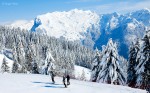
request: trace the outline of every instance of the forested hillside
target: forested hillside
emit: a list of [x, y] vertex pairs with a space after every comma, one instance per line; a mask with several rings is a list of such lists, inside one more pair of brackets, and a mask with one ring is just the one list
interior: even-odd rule
[[13, 66], [13, 70], [9, 72], [29, 73], [33, 73], [33, 67], [36, 63], [37, 68], [37, 72], [35, 73], [44, 73], [44, 69], [46, 65], [45, 61], [47, 56], [47, 53], [50, 52], [50, 53], [55, 60], [55, 64], [57, 65], [57, 70], [59, 71], [67, 65], [70, 69], [74, 70], [74, 64], [89, 68], [91, 67], [91, 60], [93, 59], [94, 55], [94, 51], [83, 46], [77, 41], [66, 41], [62, 39], [56, 39], [56, 38], [41, 34], [40, 33], [32, 32], [26, 30], [22, 30], [19, 28], [12, 28], [1, 26], [0, 27], [0, 47], [1, 53], [6, 54], [4, 51], [9, 49], [10, 54], [12, 54], [12, 58], [11, 58], [14, 62]]

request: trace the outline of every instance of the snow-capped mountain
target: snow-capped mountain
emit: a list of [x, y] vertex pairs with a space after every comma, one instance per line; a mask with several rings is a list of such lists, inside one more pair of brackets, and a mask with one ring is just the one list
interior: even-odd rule
[[145, 31], [149, 29], [150, 25], [150, 11], [147, 9], [143, 9], [134, 12], [122, 15], [117, 13], [107, 14], [102, 15], [101, 19], [100, 20], [100, 30], [101, 34], [97, 41], [95, 43], [95, 47], [99, 47], [99, 49], [102, 45], [106, 45], [107, 41], [108, 43], [109, 38], [111, 38], [117, 42], [119, 43], [119, 54], [120, 54], [127, 58], [127, 56], [128, 46], [134, 41], [138, 38], [140, 38], [144, 35]]
[[64, 37], [65, 39], [73, 41], [74, 40], [79, 40], [85, 45], [91, 47], [97, 47], [101, 49], [101, 46], [106, 44], [107, 43], [109, 38], [111, 38], [119, 43], [119, 50], [120, 54], [127, 58], [127, 53], [128, 49], [127, 46], [137, 38], [141, 38], [146, 30], [150, 29], [150, 10], [148, 9], [144, 9], [132, 12], [124, 15], [116, 13], [117, 12], [110, 14], [105, 14], [99, 15], [95, 13], [90, 11], [86, 11], [75, 9], [67, 12], [54, 12], [41, 15], [37, 16], [35, 20], [27, 21], [17, 21], [11, 24], [11, 26], [15, 27], [19, 27], [33, 31], [38, 31], [46, 34], [50, 36], [53, 36], [57, 38]]
[[[54, 12], [41, 15], [37, 16], [34, 21], [32, 20], [27, 23], [26, 21], [21, 21], [21, 23], [19, 26], [18, 21], [13, 23], [11, 26], [20, 27], [24, 29], [32, 30], [33, 31], [37, 30], [41, 30], [45, 32], [50, 36], [54, 36], [54, 37], [58, 38], [63, 36], [64, 37], [68, 40], [79, 40], [85, 38], [86, 38], [85, 33], [90, 30], [93, 31], [95, 27], [96, 28], [99, 28], [99, 16], [97, 14], [90, 11], [84, 11], [75, 9], [67, 12]], [[24, 26], [22, 23], [24, 22]], [[96, 35], [98, 33], [97, 31]]]
[[144, 25], [149, 26], [150, 26], [150, 10], [145, 8], [145, 9], [140, 10], [127, 14], [130, 16], [134, 18], [138, 21], [143, 23]]

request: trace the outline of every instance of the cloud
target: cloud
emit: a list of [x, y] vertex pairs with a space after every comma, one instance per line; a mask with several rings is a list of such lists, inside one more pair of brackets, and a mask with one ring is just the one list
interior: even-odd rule
[[110, 13], [114, 12], [125, 13], [130, 12], [136, 10], [142, 9], [145, 8], [149, 8], [150, 10], [150, 4], [149, 6], [150, 2], [149, 0], [142, 0], [139, 2], [130, 2], [128, 1], [124, 2], [120, 2], [108, 4], [101, 5], [89, 7], [83, 8], [86, 9], [93, 10], [94, 11], [101, 14], [106, 13]]

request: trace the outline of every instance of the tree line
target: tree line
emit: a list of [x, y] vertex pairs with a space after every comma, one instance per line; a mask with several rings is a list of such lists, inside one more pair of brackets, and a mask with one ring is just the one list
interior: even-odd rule
[[[74, 69], [74, 64], [88, 68], [92, 67], [91, 66], [92, 59], [94, 58], [94, 51], [91, 49], [87, 48], [79, 43], [78, 41], [67, 41], [61, 38], [60, 39], [58, 38], [51, 37], [44, 34], [41, 34], [37, 32], [31, 32], [23, 29], [17, 28], [12, 28], [4, 26], [0, 26], [0, 50], [10, 49], [12, 53], [13, 56], [12, 59], [14, 61], [13, 68], [11, 72], [16, 73], [44, 73], [43, 71], [44, 65], [45, 67], [45, 62], [47, 55], [47, 51], [51, 51], [50, 52], [55, 60], [55, 64], [57, 65], [57, 70], [59, 71], [67, 65], [73, 72]], [[34, 71], [33, 67], [37, 66], [37, 71]]]
[[110, 84], [121, 85], [127, 85], [131, 87], [136, 88], [145, 89], [150, 92], [150, 31], [147, 31], [142, 39], [138, 39], [134, 41], [133, 42], [130, 46], [129, 51], [129, 57], [128, 61], [122, 57], [118, 54], [117, 45], [117, 44], [110, 39], [107, 44], [107, 45], [102, 47], [102, 51], [101, 52], [97, 50], [95, 58], [93, 62], [92, 69], [91, 81], [96, 82], [106, 83]]

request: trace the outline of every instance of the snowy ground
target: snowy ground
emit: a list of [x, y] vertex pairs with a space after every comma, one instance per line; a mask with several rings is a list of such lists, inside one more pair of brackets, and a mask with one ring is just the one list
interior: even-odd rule
[[105, 84], [94, 83], [92, 82], [87, 82], [75, 80], [71, 80], [71, 84], [68, 88], [64, 88], [64, 86], [62, 84], [62, 78], [60, 77], [56, 77], [56, 84], [51, 84], [51, 81], [49, 76], [43, 75], [24, 74], [13, 74], [3, 73], [5, 74], [0, 74], [0, 93], [113, 93], [146, 93], [146, 91], [138, 89], [133, 89], [128, 87], [122, 86], [117, 86]]
[[[87, 69], [87, 68], [75, 65], [75, 69], [74, 74], [75, 74], [75, 78], [79, 80], [89, 81], [91, 76], [90, 71], [90, 69]], [[84, 74], [84, 75], [83, 76], [83, 74]]]

